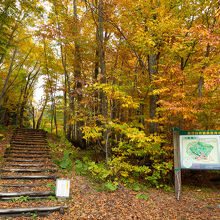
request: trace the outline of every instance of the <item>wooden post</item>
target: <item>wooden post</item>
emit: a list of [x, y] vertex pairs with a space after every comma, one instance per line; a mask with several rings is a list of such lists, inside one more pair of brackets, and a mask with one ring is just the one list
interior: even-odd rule
[[180, 199], [181, 187], [181, 172], [180, 155], [180, 151], [179, 134], [179, 130], [178, 128], [174, 128], [173, 131], [173, 138], [174, 154], [174, 167], [175, 183], [175, 195], [178, 201]]

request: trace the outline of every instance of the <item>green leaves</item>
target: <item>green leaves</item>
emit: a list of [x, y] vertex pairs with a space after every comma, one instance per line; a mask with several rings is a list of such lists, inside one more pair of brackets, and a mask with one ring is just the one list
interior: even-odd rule
[[46, 187], [52, 190], [53, 190], [54, 193], [55, 191], [55, 186], [52, 184], [47, 184]]
[[46, 200], [49, 201], [56, 201], [56, 197], [51, 195], [52, 196], [48, 196]]
[[54, 162], [58, 165], [63, 169], [65, 169], [70, 170], [72, 166], [72, 162], [70, 158], [70, 152], [69, 150], [65, 150], [64, 153], [64, 155], [62, 159], [60, 160], [56, 158], [55, 160], [54, 158]]
[[82, 129], [82, 133], [85, 135], [82, 137], [88, 141], [91, 140], [95, 140], [101, 137], [102, 137], [102, 133], [103, 129], [102, 127], [95, 126], [91, 127], [87, 126], [84, 126]]
[[148, 195], [139, 193], [136, 195], [137, 198], [142, 199], [148, 199], [150, 197]]
[[29, 196], [20, 196], [19, 198], [11, 199], [12, 202], [17, 202], [15, 201], [23, 202], [27, 202], [29, 198]]
[[80, 175], [87, 175], [91, 176], [94, 180], [99, 181], [106, 181], [111, 174], [111, 171], [104, 166], [103, 164], [99, 163], [95, 163], [95, 162], [88, 159], [89, 158], [84, 158], [84, 162], [80, 161], [81, 160], [76, 160], [75, 163], [75, 171]]
[[78, 175], [86, 175], [88, 170], [88, 165], [84, 164], [82, 161], [78, 160], [76, 160], [75, 163], [75, 170]]
[[116, 182], [109, 181], [105, 183], [97, 186], [96, 184], [95, 189], [98, 191], [103, 191], [112, 192], [116, 190], [117, 189], [117, 185]]
[[115, 191], [117, 189], [117, 185], [116, 185], [112, 182], [111, 181], [106, 183], [105, 182], [105, 186], [107, 190], [108, 191]]

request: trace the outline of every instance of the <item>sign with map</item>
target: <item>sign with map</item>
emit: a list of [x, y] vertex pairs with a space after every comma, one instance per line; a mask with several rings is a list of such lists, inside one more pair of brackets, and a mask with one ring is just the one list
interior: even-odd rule
[[180, 132], [180, 146], [181, 164], [181, 168], [184, 169], [215, 169], [220, 170], [220, 135], [219, 131], [196, 131], [192, 132]]

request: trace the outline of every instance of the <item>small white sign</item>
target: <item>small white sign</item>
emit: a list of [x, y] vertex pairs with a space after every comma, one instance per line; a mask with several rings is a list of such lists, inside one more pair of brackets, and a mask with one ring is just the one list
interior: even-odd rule
[[56, 182], [56, 197], [59, 197], [68, 198], [70, 193], [70, 179], [57, 179]]

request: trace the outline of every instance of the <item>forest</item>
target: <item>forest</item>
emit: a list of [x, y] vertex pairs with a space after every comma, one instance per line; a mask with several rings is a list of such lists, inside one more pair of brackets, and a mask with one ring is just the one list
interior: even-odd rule
[[[75, 151], [87, 151], [86, 155], [76, 162], [76, 167], [81, 168], [86, 164], [93, 175], [98, 175], [102, 181], [111, 180], [114, 184], [118, 179], [127, 186], [137, 182], [159, 187], [171, 179], [173, 168], [173, 145], [172, 141], [173, 127], [183, 130], [220, 130], [220, 96], [219, 89], [220, 81], [219, 66], [220, 39], [219, 18], [220, 12], [218, 0], [74, 0], [1, 0], [0, 5], [0, 125], [10, 128], [27, 128], [42, 129], [69, 141], [67, 155]], [[115, 188], [113, 184], [108, 186]]]

